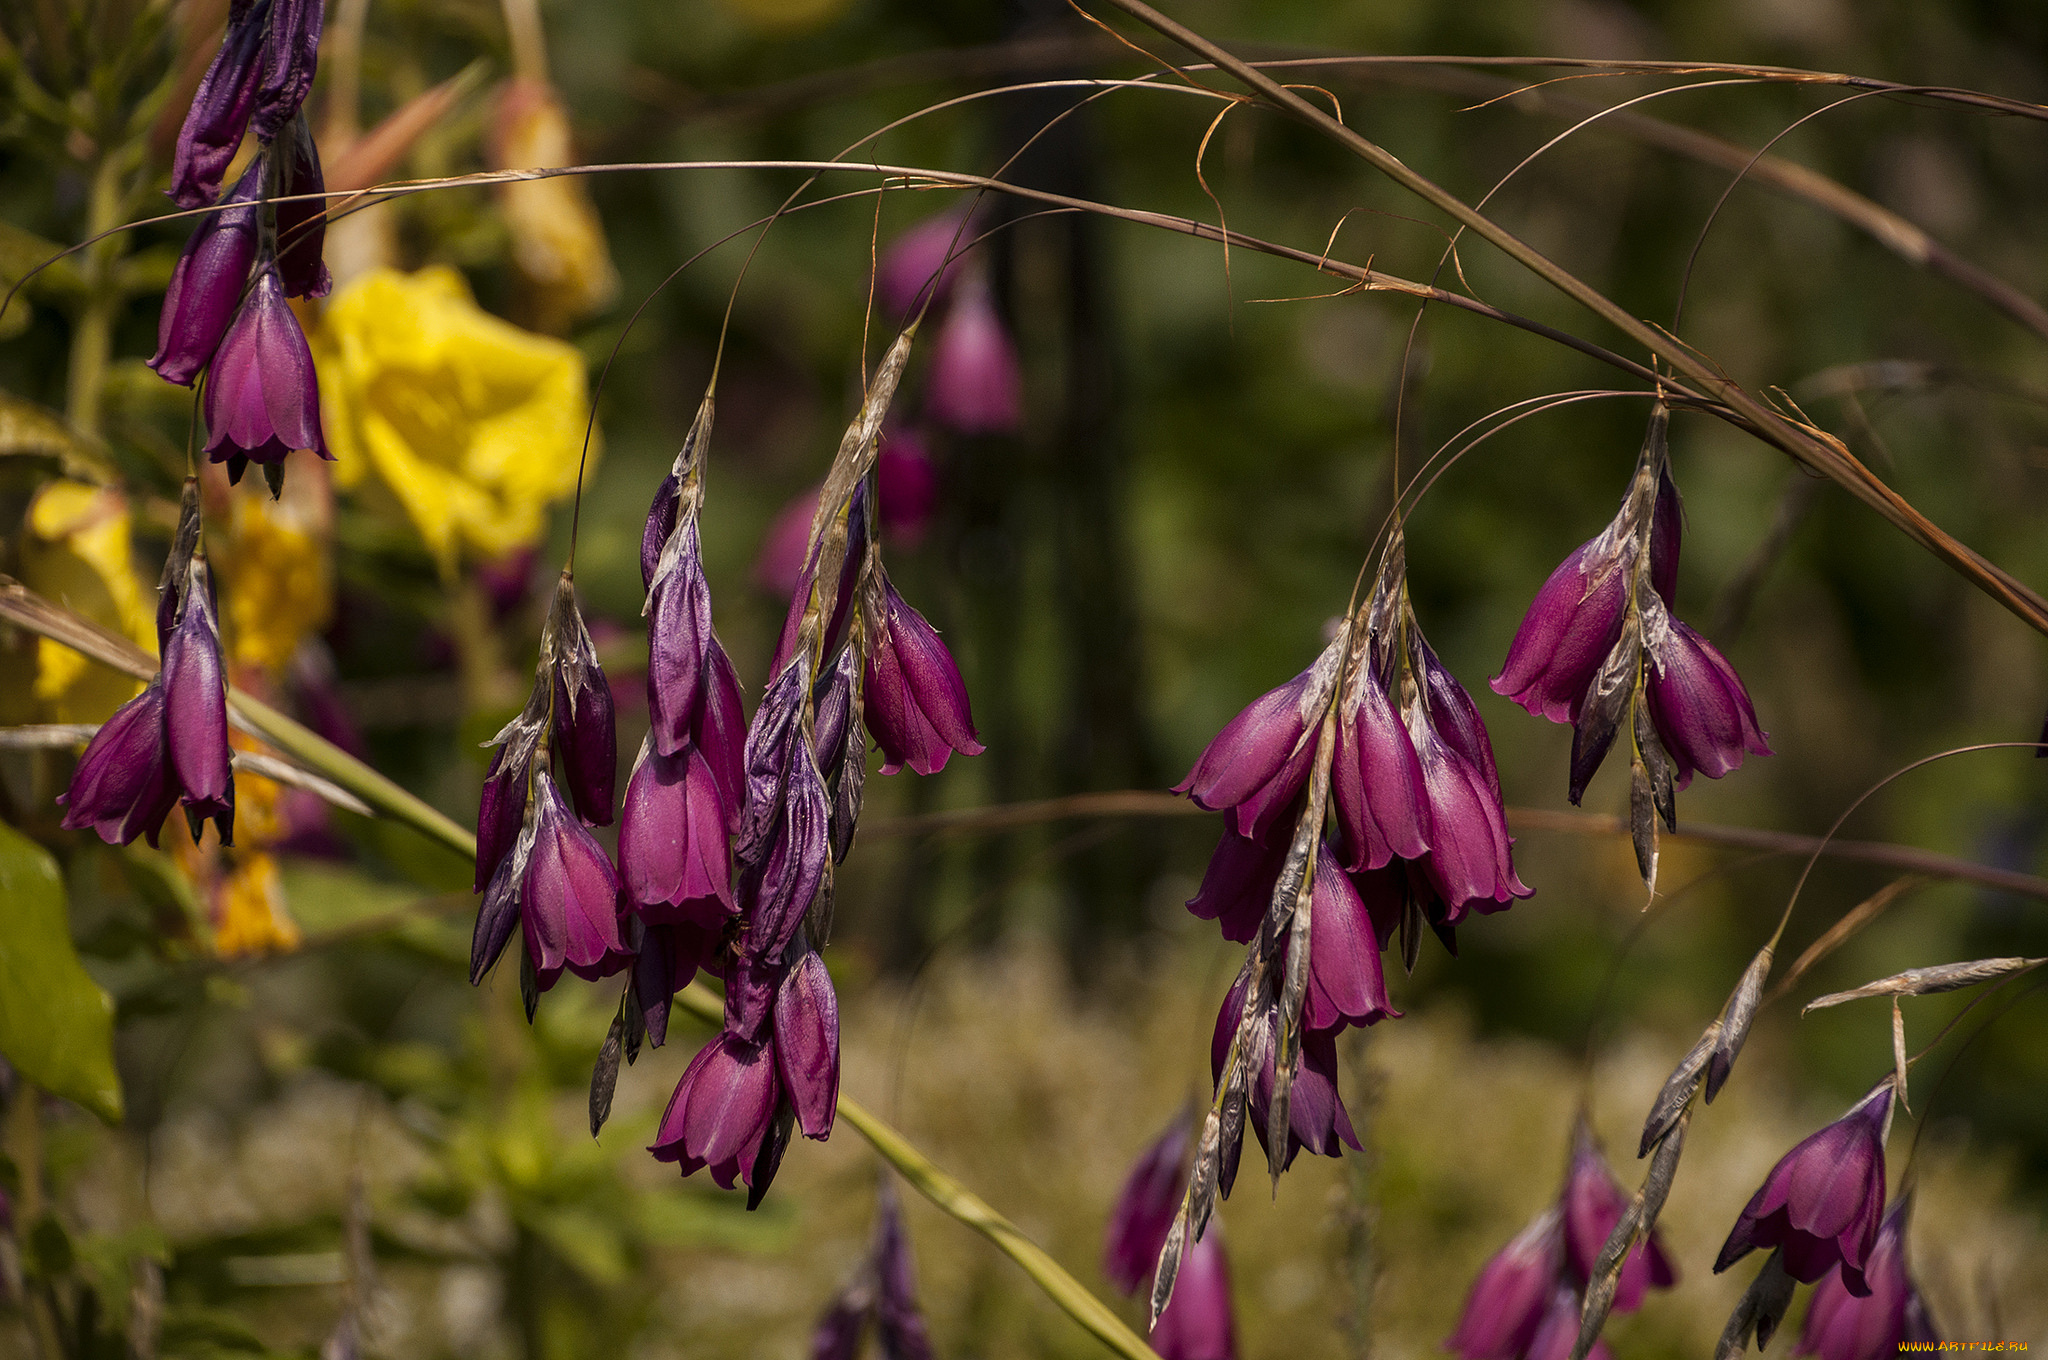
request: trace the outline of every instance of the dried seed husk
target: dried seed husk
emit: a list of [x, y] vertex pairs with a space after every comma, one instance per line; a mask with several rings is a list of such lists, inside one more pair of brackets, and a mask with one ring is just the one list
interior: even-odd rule
[[1774, 946], [1766, 945], [1751, 961], [1724, 1007], [1706, 1076], [1704, 1094], [1705, 1102], [1712, 1103], [1730, 1073], [1734, 1062], [1744, 1044], [1762, 998], [1763, 987], [1769, 976], [1774, 956]]
[[1897, 997], [1936, 994], [2006, 977], [2048, 963], [2048, 958], [2005, 957], [1984, 959], [1907, 970], [1848, 991], [1826, 995], [1807, 1003], [1801, 1014], [1863, 998], [1887, 995]]
[[589, 1097], [589, 1126], [592, 1138], [597, 1138], [611, 1111], [624, 1043], [625, 1022], [622, 1014], [614, 1017], [593, 1068]]
[[1733, 1360], [1745, 1351], [1752, 1336], [1756, 1337], [1760, 1351], [1764, 1347], [1782, 1319], [1793, 1295], [1795, 1282], [1784, 1268], [1781, 1248], [1772, 1253], [1732, 1312], [1716, 1347], [1716, 1360]]
[[1638, 1155], [1643, 1158], [1675, 1127], [1698, 1085], [1703, 1071], [1717, 1042], [1722, 1022], [1717, 1019], [1705, 1029], [1700, 1037], [1673, 1070], [1653, 1103], [1646, 1120]]

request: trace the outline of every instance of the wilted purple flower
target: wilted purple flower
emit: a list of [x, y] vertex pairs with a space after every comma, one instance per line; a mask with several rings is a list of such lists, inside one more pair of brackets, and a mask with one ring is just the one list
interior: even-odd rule
[[1474, 1282], [1456, 1330], [1442, 1347], [1469, 1360], [1520, 1360], [1529, 1350], [1557, 1290], [1563, 1267], [1565, 1234], [1562, 1213], [1553, 1206], [1541, 1214], [1485, 1264]]
[[629, 901], [644, 921], [658, 923], [698, 915], [707, 904], [726, 916], [734, 912], [727, 817], [710, 764], [695, 745], [686, 745], [675, 755], [663, 756], [653, 749], [651, 734], [644, 740], [628, 784], [621, 815], [619, 869]]
[[597, 659], [595, 645], [578, 608], [571, 579], [566, 569], [560, 578], [552, 607], [549, 631], [552, 636], [552, 732], [562, 763], [564, 777], [578, 812], [587, 825], [608, 825], [613, 820], [617, 757], [614, 705], [609, 685]]
[[[1560, 1285], [1555, 1290], [1525, 1353], [1524, 1360], [1570, 1360], [1581, 1328], [1583, 1302], [1579, 1293], [1568, 1285]], [[1597, 1339], [1589, 1350], [1587, 1360], [1612, 1360], [1611, 1350], [1603, 1339]]]
[[1814, 1355], [1823, 1360], [1892, 1360], [1903, 1343], [1934, 1343], [1940, 1338], [1907, 1269], [1905, 1257], [1905, 1236], [1911, 1196], [1902, 1196], [1885, 1216], [1863, 1270], [1871, 1293], [1861, 1298], [1850, 1291], [1841, 1272], [1827, 1276], [1818, 1285], [1810, 1303], [1795, 1356]]
[[197, 208], [212, 199], [252, 120], [259, 139], [270, 143], [299, 112], [313, 79], [323, 21], [323, 0], [242, 0], [232, 7], [224, 43], [200, 83], [176, 143], [170, 194], [182, 208]]
[[1004, 434], [1013, 432], [1021, 425], [1022, 383], [1017, 352], [982, 275], [972, 274], [956, 287], [937, 336], [927, 382], [925, 414], [934, 424], [965, 434]]
[[952, 656], [929, 623], [902, 599], [879, 567], [869, 585], [866, 606], [866, 658], [863, 682], [865, 723], [884, 753], [883, 774], [893, 774], [905, 766], [927, 776], [942, 770], [952, 754], [979, 755], [986, 748], [976, 739], [966, 689]]
[[160, 674], [137, 696], [114, 713], [93, 736], [80, 759], [67, 792], [57, 800], [67, 807], [61, 826], [70, 831], [90, 827], [107, 843], [125, 845], [144, 835], [152, 847], [157, 846], [161, 825], [177, 804], [178, 790], [165, 753], [163, 680]]
[[602, 848], [572, 815], [550, 776], [544, 770], [536, 776], [531, 840], [520, 890], [519, 909], [526, 947], [540, 990], [549, 988], [564, 967], [588, 980], [614, 973], [627, 957], [619, 931], [617, 909], [618, 879]]
[[1892, 1111], [1893, 1082], [1887, 1077], [1844, 1116], [1805, 1139], [1780, 1160], [1745, 1207], [1714, 1263], [1718, 1274], [1756, 1248], [1782, 1247], [1785, 1271], [1805, 1284], [1815, 1282], [1839, 1263], [1847, 1291], [1861, 1299], [1872, 1294], [1865, 1269], [1875, 1245], [1887, 1190], [1883, 1146]]
[[685, 1070], [664, 1113], [656, 1140], [649, 1148], [657, 1160], [679, 1163], [685, 1177], [708, 1166], [719, 1186], [730, 1190], [738, 1179], [753, 1187], [756, 1180], [756, 1163], [770, 1137], [781, 1092], [772, 1033], [753, 1043], [723, 1030], [698, 1052]]
[[295, 117], [284, 143], [270, 153], [282, 156], [279, 197], [298, 201], [279, 202], [274, 208], [278, 266], [284, 293], [289, 297], [321, 298], [331, 290], [331, 276], [323, 260], [327, 205], [319, 199], [298, 197], [325, 193], [325, 182], [318, 151], [304, 116]]
[[1152, 1279], [1160, 1252], [1179, 1208], [1193, 1142], [1184, 1112], [1145, 1150], [1128, 1175], [1118, 1197], [1105, 1234], [1102, 1270], [1114, 1286], [1127, 1295], [1133, 1293]]
[[964, 206], [931, 216], [896, 237], [881, 255], [877, 268], [876, 292], [886, 309], [899, 320], [913, 317], [929, 296], [934, 305], [944, 304], [963, 268], [963, 258], [949, 253], [974, 242], [975, 232]]
[[[1600, 1251], [1626, 1211], [1631, 1197], [1616, 1181], [1583, 1118], [1576, 1130], [1570, 1167], [1560, 1203], [1565, 1233], [1565, 1264], [1574, 1287], [1584, 1291]], [[1635, 1243], [1624, 1263], [1612, 1304], [1614, 1313], [1627, 1313], [1639, 1307], [1649, 1287], [1670, 1288], [1675, 1281], [1675, 1272], [1654, 1229], [1649, 1239]]]
[[174, 267], [160, 313], [158, 351], [147, 363], [164, 379], [189, 387], [211, 360], [240, 303], [258, 247], [258, 200], [266, 167], [260, 156], [245, 172], [214, 213], [201, 219]]
[[317, 378], [307, 341], [285, 298], [274, 263], [260, 267], [250, 291], [215, 355], [205, 386], [203, 406], [210, 437], [205, 449], [214, 462], [229, 462], [231, 480], [237, 479], [244, 459], [267, 464], [279, 463], [294, 449], [309, 449], [330, 460], [320, 420]]

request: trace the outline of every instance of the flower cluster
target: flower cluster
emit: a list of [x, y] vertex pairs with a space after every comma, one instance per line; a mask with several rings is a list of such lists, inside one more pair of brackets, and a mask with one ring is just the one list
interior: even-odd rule
[[182, 803], [195, 844], [207, 819], [214, 822], [224, 845], [233, 843], [235, 793], [227, 726], [225, 677], [214, 588], [202, 547], [197, 479], [187, 479], [172, 549], [165, 563], [156, 618], [161, 668], [140, 694], [117, 710], [92, 737], [60, 802], [67, 806], [62, 825], [69, 830], [91, 826], [106, 842], [125, 845], [144, 835], [156, 847], [164, 819]]
[[[1194, 1146], [1185, 1117], [1176, 1120], [1142, 1155], [1126, 1179], [1105, 1234], [1103, 1271], [1123, 1293], [1132, 1294], [1149, 1281], [1176, 1217]], [[1229, 1270], [1219, 1231], [1212, 1228], [1183, 1255], [1173, 1296], [1153, 1324], [1149, 1341], [1162, 1360], [1234, 1360], [1236, 1353], [1234, 1317], [1230, 1301]]]
[[[887, 354], [826, 481], [769, 685], [745, 735], [737, 776], [722, 784], [716, 767], [731, 735], [720, 729], [705, 780], [709, 792], [736, 787], [736, 800], [716, 804], [732, 832], [732, 894], [696, 898], [692, 923], [732, 907], [740, 924], [730, 951], [718, 960], [726, 988], [724, 1028], [691, 1062], [666, 1109], [652, 1151], [689, 1174], [706, 1167], [723, 1187], [745, 1181], [752, 1206], [767, 1192], [793, 1129], [820, 1141], [831, 1134], [839, 1082], [836, 998], [819, 952], [830, 934], [833, 869], [849, 852], [860, 812], [868, 749], [862, 728], [884, 752], [884, 771], [938, 772], [953, 753], [979, 753], [959, 669], [931, 626], [898, 595], [883, 569], [875, 522], [877, 447], [881, 422], [910, 351], [907, 331]], [[701, 706], [716, 707], [720, 653], [711, 639], [694, 519], [697, 487], [679, 459], [672, 528], [658, 499], [647, 542], [661, 532], [662, 547], [649, 570], [651, 750], [702, 745]], [[716, 852], [706, 849], [677, 881], [711, 881]], [[712, 825], [712, 803], [703, 795], [689, 837]]]
[[1542, 586], [1514, 637], [1508, 656], [1491, 688], [1538, 716], [1575, 727], [1568, 794], [1575, 805], [1623, 729], [1630, 735], [1634, 827], [1641, 872], [1654, 887], [1655, 816], [1675, 828], [1675, 790], [1685, 788], [1695, 771], [1717, 779], [1740, 765], [1746, 754], [1771, 754], [1742, 680], [1718, 650], [1669, 612], [1676, 588], [1682, 526], [1680, 499], [1669, 469], [1667, 406], [1655, 406], [1630, 489], [1614, 521], [1565, 559]]
[[[1559, 1198], [1486, 1263], [1475, 1281], [1457, 1327], [1443, 1348], [1471, 1360], [1568, 1360], [1580, 1333], [1582, 1302], [1603, 1245], [1627, 1211], [1630, 1198], [1613, 1177], [1583, 1118], [1577, 1126], [1570, 1164]], [[1675, 1272], [1655, 1233], [1635, 1244], [1623, 1261], [1612, 1309], [1624, 1313], [1638, 1308], [1649, 1288], [1668, 1288], [1675, 1282]], [[1588, 1354], [1606, 1360], [1610, 1353], [1604, 1342], [1596, 1342]]]
[[[327, 455], [311, 351], [286, 298], [324, 296], [331, 284], [322, 257], [326, 210], [317, 199], [276, 202], [325, 191], [319, 156], [302, 109], [314, 75], [323, 20], [321, 0], [243, 0], [234, 5], [222, 46], [199, 85], [177, 141], [170, 194], [183, 209], [211, 206], [175, 266], [160, 315], [158, 348], [149, 365], [169, 381], [189, 386], [206, 372], [203, 411], [209, 432], [206, 452], [238, 481], [250, 461], [262, 464], [274, 487], [281, 484], [281, 462], [295, 448]], [[222, 179], [247, 133], [254, 131], [260, 149], [238, 181], [223, 194]]]
[[933, 1351], [916, 1297], [915, 1264], [892, 1184], [885, 1178], [878, 1192], [874, 1228], [869, 1252], [855, 1277], [834, 1297], [817, 1324], [811, 1347], [812, 1360], [851, 1360], [859, 1354], [863, 1335], [872, 1323], [883, 1355], [890, 1360], [928, 1360]]
[[479, 809], [475, 890], [484, 894], [472, 940], [471, 981], [480, 983], [518, 927], [523, 939], [521, 984], [530, 1018], [540, 992], [551, 988], [564, 968], [590, 980], [620, 971], [631, 956], [622, 935], [617, 905], [620, 878], [587, 827], [612, 822], [617, 758], [613, 699], [576, 600], [570, 573], [563, 571], [543, 629], [534, 687], [523, 710], [497, 734]]

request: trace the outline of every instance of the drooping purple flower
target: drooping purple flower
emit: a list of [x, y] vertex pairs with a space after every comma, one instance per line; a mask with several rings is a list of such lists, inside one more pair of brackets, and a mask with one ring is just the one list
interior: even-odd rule
[[[1284, 1171], [1303, 1147], [1316, 1155], [1339, 1156], [1345, 1144], [1356, 1150], [1362, 1148], [1337, 1090], [1336, 1029], [1319, 1031], [1303, 1027], [1300, 1058], [1291, 1089], [1287, 1146], [1279, 1164]], [[1264, 1054], [1263, 1064], [1250, 1083], [1249, 1121], [1264, 1147], [1275, 1079], [1277, 1016], [1269, 1011], [1258, 1047]], [[1233, 1038], [1238, 1034], [1247, 980], [1240, 974], [1219, 1012], [1212, 1040], [1212, 1081], [1220, 1082]]]
[[614, 703], [606, 677], [598, 661], [594, 642], [578, 608], [570, 576], [565, 569], [559, 581], [549, 620], [552, 646], [552, 735], [561, 758], [564, 778], [581, 819], [589, 825], [608, 825], [613, 821], [617, 757]]
[[1114, 1286], [1127, 1295], [1151, 1281], [1159, 1256], [1181, 1203], [1183, 1186], [1193, 1145], [1188, 1120], [1184, 1112], [1149, 1146], [1132, 1167], [1119, 1194], [1105, 1234], [1102, 1270]]
[[1528, 1351], [1556, 1291], [1563, 1267], [1564, 1224], [1558, 1207], [1546, 1209], [1484, 1265], [1474, 1282], [1457, 1327], [1442, 1347], [1469, 1360], [1519, 1360]]
[[823, 961], [815, 950], [808, 950], [789, 971], [779, 989], [774, 1008], [775, 1051], [779, 1075], [804, 1136], [819, 1140], [829, 1138], [835, 1117], [839, 1075], [837, 998]]
[[1850, 1291], [1840, 1270], [1824, 1278], [1814, 1290], [1794, 1356], [1814, 1355], [1823, 1360], [1889, 1360], [1899, 1353], [1902, 1343], [1934, 1343], [1940, 1338], [1906, 1266], [1905, 1242], [1910, 1196], [1902, 1196], [1885, 1215], [1863, 1271], [1871, 1293], [1861, 1298]]
[[1533, 893], [1516, 874], [1498, 779], [1489, 740], [1468, 695], [1441, 664], [1411, 622], [1409, 635], [1414, 694], [1403, 717], [1421, 770], [1430, 812], [1428, 875], [1447, 908], [1446, 924], [1456, 925], [1468, 904], [1483, 914], [1498, 911]]
[[572, 814], [551, 777], [543, 770], [535, 778], [531, 839], [519, 893], [519, 912], [529, 959], [541, 991], [550, 987], [565, 967], [580, 977], [594, 979], [618, 970], [627, 957], [619, 931], [617, 911], [618, 878], [603, 850]]
[[1673, 762], [1676, 787], [1684, 788], [1695, 771], [1717, 779], [1739, 766], [1746, 754], [1772, 754], [1743, 684], [1721, 653], [1684, 623], [1672, 618], [1665, 646], [1650, 649], [1647, 690], [1650, 715]]
[[931, 1360], [931, 1347], [917, 1299], [915, 1261], [892, 1184], [885, 1180], [878, 1195], [875, 1245], [873, 1251], [878, 1286], [876, 1317], [879, 1339], [888, 1360]]
[[771, 1133], [780, 1092], [773, 1035], [765, 1035], [755, 1043], [723, 1030], [697, 1053], [685, 1070], [665, 1110], [656, 1139], [649, 1149], [657, 1160], [679, 1163], [684, 1177], [708, 1166], [719, 1186], [730, 1190], [738, 1179], [754, 1187], [757, 1160]]
[[213, 360], [205, 386], [203, 406], [210, 437], [205, 449], [213, 462], [229, 462], [231, 480], [240, 472], [239, 459], [268, 464], [281, 462], [294, 449], [310, 449], [330, 461], [321, 423], [316, 374], [307, 341], [285, 298], [275, 265], [261, 265], [250, 291]]
[[937, 336], [926, 389], [925, 414], [934, 424], [965, 434], [1008, 434], [1020, 428], [1022, 412], [1022, 380], [1016, 348], [981, 275], [971, 274], [956, 287]]
[[256, 0], [234, 8], [222, 45], [199, 84], [175, 144], [170, 195], [180, 208], [195, 209], [213, 200], [243, 138], [256, 97], [272, 0]]
[[1220, 1223], [1212, 1219], [1204, 1236], [1183, 1251], [1172, 1294], [1148, 1337], [1152, 1349], [1164, 1360], [1235, 1360], [1237, 1352], [1228, 1263], [1223, 1247]]
[[1394, 702], [1373, 666], [1364, 664], [1340, 715], [1331, 775], [1333, 797], [1344, 849], [1343, 866], [1351, 872], [1380, 869], [1394, 859], [1418, 859], [1429, 853], [1432, 821], [1424, 774], [1411, 739]]
[[1319, 846], [1311, 899], [1309, 976], [1302, 1017], [1304, 1029], [1334, 1034], [1347, 1026], [1366, 1026], [1402, 1014], [1392, 1008], [1387, 994], [1374, 926], [1366, 907], [1327, 843]]
[[702, 567], [699, 531], [694, 515], [680, 524], [661, 554], [648, 594], [649, 659], [647, 681], [651, 723], [658, 752], [672, 756], [684, 745], [702, 699], [708, 649], [713, 645], [709, 588]]
[[1872, 1294], [1865, 1269], [1874, 1248], [1885, 1201], [1886, 1178], [1883, 1146], [1892, 1108], [1893, 1084], [1887, 1077], [1845, 1115], [1802, 1141], [1777, 1163], [1741, 1213], [1713, 1266], [1717, 1275], [1756, 1248], [1782, 1247], [1785, 1270], [1796, 1280], [1811, 1284], [1839, 1264], [1844, 1287], [1859, 1299]]
[[211, 360], [240, 304], [258, 248], [258, 209], [255, 205], [267, 168], [259, 156], [218, 206], [220, 210], [201, 219], [174, 267], [160, 313], [157, 353], [147, 362], [163, 379], [189, 387]]
[[1316, 754], [1312, 725], [1319, 722], [1337, 681], [1344, 648], [1339, 638], [1296, 678], [1256, 699], [1219, 732], [1175, 790], [1208, 811], [1227, 811], [1229, 823], [1242, 836], [1263, 838], [1283, 812], [1291, 808], [1306, 783]]
[[141, 835], [155, 848], [163, 821], [177, 805], [178, 787], [170, 770], [165, 747], [163, 682], [160, 674], [138, 695], [115, 712], [92, 737], [80, 759], [67, 792], [57, 800], [67, 808], [61, 825], [69, 831], [91, 827], [106, 843], [128, 845]]
[[909, 319], [925, 304], [928, 294], [935, 306], [945, 302], [962, 271], [963, 261], [959, 256], [947, 261], [955, 247], [973, 244], [975, 233], [965, 208], [957, 208], [928, 217], [894, 239], [881, 256], [877, 266], [876, 292], [886, 309], [897, 318]]
[[203, 557], [192, 557], [177, 623], [161, 645], [167, 754], [196, 840], [201, 821], [214, 819], [224, 845], [232, 844], [234, 794], [226, 711], [226, 685], [210, 580]]
[[654, 750], [651, 735], [645, 738], [631, 775], [621, 813], [618, 868], [630, 903], [643, 920], [653, 924], [699, 915], [707, 904], [729, 916], [735, 909], [727, 831], [728, 821], [713, 772], [702, 751], [690, 744], [671, 757]]
[[1284, 833], [1271, 834], [1263, 840], [1240, 835], [1226, 826], [1209, 861], [1196, 896], [1187, 901], [1187, 908], [1196, 918], [1218, 921], [1224, 939], [1239, 943], [1249, 943], [1266, 913], [1289, 847]]
[[277, 260], [282, 286], [287, 297], [322, 298], [331, 290], [331, 276], [323, 261], [327, 206], [323, 200], [299, 196], [325, 193], [324, 175], [316, 145], [303, 115], [293, 119], [288, 135], [270, 154], [283, 156], [279, 197], [298, 201], [278, 202], [275, 207], [275, 229], [278, 246]]
[[483, 892], [518, 839], [525, 814], [529, 773], [525, 761], [512, 759], [513, 748], [506, 744], [496, 750], [488, 767], [480, 800], [477, 827], [477, 849], [473, 892]]
[[879, 567], [868, 589], [866, 655], [863, 683], [865, 723], [884, 754], [883, 774], [893, 774], [905, 766], [924, 776], [941, 771], [952, 754], [979, 755], [985, 748], [976, 738], [966, 689], [952, 656], [925, 618], [905, 602]]
[[[1630, 1197], [1614, 1178], [1583, 1118], [1576, 1129], [1572, 1159], [1560, 1203], [1565, 1233], [1565, 1264], [1575, 1288], [1585, 1290], [1600, 1250], [1627, 1209]], [[1649, 1239], [1635, 1243], [1624, 1263], [1612, 1304], [1614, 1313], [1627, 1313], [1639, 1307], [1648, 1288], [1670, 1288], [1676, 1280], [1675, 1271], [1654, 1229]]]
[[872, 1310], [872, 1291], [863, 1278], [834, 1296], [814, 1328], [810, 1350], [811, 1360], [857, 1360], [862, 1336]]
[[[1570, 1360], [1581, 1328], [1583, 1303], [1580, 1294], [1570, 1286], [1561, 1284], [1554, 1291], [1525, 1353], [1524, 1360]], [[1597, 1339], [1589, 1350], [1587, 1360], [1612, 1360], [1612, 1353], [1604, 1339]]]

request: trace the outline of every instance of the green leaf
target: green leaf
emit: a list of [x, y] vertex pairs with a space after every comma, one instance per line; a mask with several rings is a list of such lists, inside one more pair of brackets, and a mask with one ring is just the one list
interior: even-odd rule
[[81, 1104], [111, 1124], [122, 1119], [122, 1094], [113, 1059], [113, 1002], [82, 968], [69, 933], [64, 889], [55, 862], [48, 852], [12, 828], [0, 823], [0, 1050], [26, 1079], [45, 1090]]

